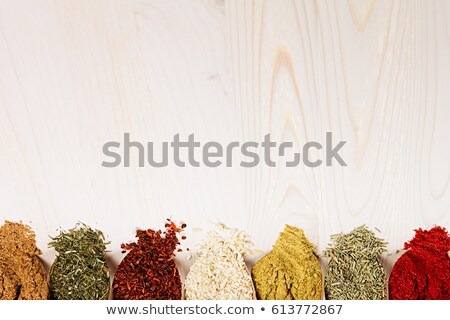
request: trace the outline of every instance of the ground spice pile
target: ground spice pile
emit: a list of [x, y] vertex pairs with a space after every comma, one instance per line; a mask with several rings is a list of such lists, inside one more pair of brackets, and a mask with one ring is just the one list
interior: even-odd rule
[[252, 270], [252, 276], [254, 281], [258, 299], [265, 300], [306, 300], [321, 299], [322, 289], [322, 273], [319, 261], [314, 254], [314, 247], [306, 237], [302, 229], [292, 226], [286, 225], [284, 230], [279, 236], [271, 251], [256, 263]]
[[450, 236], [445, 228], [437, 226], [428, 231], [420, 229], [416, 230], [414, 238], [410, 241], [405, 243], [404, 248], [406, 251], [398, 260], [394, 266], [389, 281], [389, 295], [391, 300], [450, 300], [450, 259], [449, 255], [450, 247]]
[[387, 299], [387, 282], [385, 273], [380, 260], [380, 255], [385, 252], [387, 243], [377, 237], [373, 231], [368, 230], [364, 225], [356, 228], [348, 234], [340, 234], [331, 236], [331, 243], [329, 248], [324, 252], [324, 256], [332, 258], [326, 269], [325, 282], [325, 289], [326, 299], [333, 300], [380, 300]]
[[185, 281], [186, 299], [197, 300], [251, 300], [254, 296], [254, 291], [251, 277], [244, 261], [245, 256], [253, 252], [249, 236], [243, 231], [220, 224], [216, 229], [208, 232], [205, 240], [198, 248], [196, 254], [196, 259], [189, 272]]
[[176, 247], [180, 244], [177, 235], [182, 232], [187, 224], [183, 224], [179, 227], [168, 219], [164, 231], [159, 230], [155, 231], [151, 229], [145, 230], [137, 230], [136, 235], [138, 239], [137, 243], [122, 244], [123, 252], [129, 251], [119, 265], [114, 276], [113, 287], [113, 295], [114, 299], [127, 300], [180, 300], [182, 296], [182, 285], [179, 273], [174, 260]]
[[0, 299], [7, 300], [19, 299], [20, 300], [40, 300], [48, 298], [48, 293], [47, 278], [45, 270], [38, 256], [42, 253], [36, 246], [35, 235], [29, 226], [24, 224], [5, 221], [4, 225], [0, 229]]
[[107, 263], [105, 259], [106, 245], [110, 243], [106, 242], [102, 231], [92, 229], [85, 224], [78, 223], [75, 228], [65, 231], [60, 231], [59, 235], [53, 238], [49, 245], [57, 250], [57, 256], [50, 270], [50, 286], [51, 298], [59, 300], [103, 300], [109, 298], [110, 286], [110, 277]]

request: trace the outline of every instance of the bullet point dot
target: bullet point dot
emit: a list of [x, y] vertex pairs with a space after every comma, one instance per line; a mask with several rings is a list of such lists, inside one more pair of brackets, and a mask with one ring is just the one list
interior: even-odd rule
[[265, 311], [265, 308], [263, 307], [262, 306], [261, 311]]

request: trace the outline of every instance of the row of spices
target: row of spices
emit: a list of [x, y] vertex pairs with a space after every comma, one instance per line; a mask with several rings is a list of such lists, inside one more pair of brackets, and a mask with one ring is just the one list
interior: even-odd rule
[[365, 226], [358, 227], [348, 233], [333, 235], [330, 244], [321, 256], [329, 259], [324, 276], [314, 246], [305, 235], [304, 231], [298, 227], [286, 225], [270, 251], [257, 262], [250, 272], [245, 263], [245, 257], [256, 252], [247, 233], [221, 224], [209, 232], [195, 252], [195, 258], [183, 285], [174, 258], [184, 237], [185, 224], [176, 224], [168, 219], [163, 230], [139, 230], [135, 233], [138, 241], [121, 245], [122, 253], [127, 253], [117, 268], [111, 284], [109, 269], [105, 258], [107, 242], [102, 232], [80, 223], [73, 229], [62, 231], [50, 241], [49, 246], [54, 248], [57, 254], [48, 276], [39, 258], [41, 251], [36, 247], [35, 235], [28, 225], [6, 221], [0, 229], [0, 299], [40, 299], [79, 300], [110, 299], [139, 300], [155, 299], [168, 300], [191, 299], [214, 300], [238, 299], [287, 300], [337, 299], [367, 300], [386, 299], [450, 299], [450, 236], [446, 229], [436, 226], [428, 230], [416, 229], [414, 238], [404, 245], [404, 252], [396, 262], [388, 279], [379, 257], [386, 252], [387, 243]]

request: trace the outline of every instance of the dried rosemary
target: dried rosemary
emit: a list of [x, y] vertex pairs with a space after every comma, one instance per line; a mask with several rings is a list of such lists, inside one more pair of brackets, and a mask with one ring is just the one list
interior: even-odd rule
[[324, 253], [324, 257], [332, 258], [326, 269], [325, 284], [325, 290], [326, 298], [330, 300], [380, 300], [387, 299], [387, 283], [386, 276], [379, 258], [382, 253], [386, 251], [386, 245], [388, 244], [381, 239], [376, 237], [373, 231], [368, 230], [366, 226], [361, 226], [356, 228], [348, 234], [339, 234], [331, 236], [331, 244]]
[[110, 243], [106, 242], [102, 231], [91, 229], [87, 224], [78, 223], [75, 228], [67, 231], [60, 231], [59, 235], [53, 238], [48, 247], [54, 247], [58, 254], [50, 270], [50, 290], [52, 298], [59, 300], [100, 300], [109, 298], [110, 284], [110, 279], [108, 267], [105, 259], [106, 245]]

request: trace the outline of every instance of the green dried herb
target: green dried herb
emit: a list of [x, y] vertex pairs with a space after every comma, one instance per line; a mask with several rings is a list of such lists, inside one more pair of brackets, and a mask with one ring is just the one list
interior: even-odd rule
[[325, 282], [325, 290], [326, 298], [330, 300], [380, 300], [387, 299], [387, 281], [385, 273], [379, 258], [382, 253], [386, 251], [386, 245], [388, 244], [381, 239], [376, 237], [373, 231], [368, 230], [366, 226], [361, 226], [356, 228], [348, 234], [339, 234], [331, 236], [331, 243], [324, 253], [325, 258], [330, 256], [331, 260], [326, 269]]
[[99, 300], [108, 299], [110, 288], [110, 277], [107, 263], [105, 259], [106, 245], [110, 243], [105, 241], [104, 235], [101, 231], [92, 229], [84, 223], [78, 223], [76, 227], [65, 232], [61, 230], [59, 235], [52, 239], [48, 246], [55, 248], [58, 254], [50, 270], [50, 292], [53, 299], [62, 300]]

